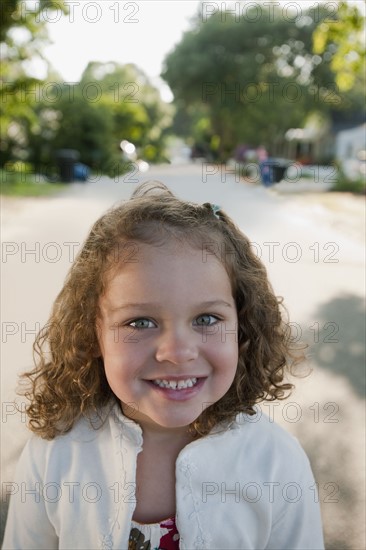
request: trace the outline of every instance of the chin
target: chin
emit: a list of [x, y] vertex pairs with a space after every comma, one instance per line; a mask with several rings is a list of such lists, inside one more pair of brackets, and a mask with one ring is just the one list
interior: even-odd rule
[[[187, 428], [200, 416], [198, 415], [191, 414], [187, 415], [177, 416], [173, 417], [173, 415], [167, 416], [163, 415], [161, 416], [153, 415], [147, 418], [145, 421], [152, 423], [156, 426], [170, 430], [178, 429]], [[142, 423], [143, 425], [143, 419], [141, 419]], [[137, 419], [139, 423], [140, 419]]]
[[192, 423], [198, 418], [196, 417], [192, 417], [194, 418], [175, 419], [175, 420], [170, 418], [168, 419], [152, 419], [155, 424], [163, 428], [172, 429], [189, 427], [191, 423]]

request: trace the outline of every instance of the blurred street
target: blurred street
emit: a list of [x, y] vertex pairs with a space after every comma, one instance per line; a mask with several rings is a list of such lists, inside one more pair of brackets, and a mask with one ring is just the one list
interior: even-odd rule
[[149, 179], [159, 180], [168, 185], [177, 196], [197, 203], [210, 202], [220, 205], [247, 235], [266, 266], [276, 294], [283, 296], [295, 334], [309, 344], [309, 365], [313, 370], [311, 376], [296, 379], [297, 389], [286, 402], [261, 405], [261, 410], [298, 437], [310, 459], [317, 482], [324, 523], [327, 550], [360, 550], [366, 546], [364, 526], [365, 448], [365, 375], [364, 370], [365, 324], [364, 310], [365, 226], [364, 198], [344, 193], [308, 192], [292, 194], [278, 188], [249, 184], [218, 164], [215, 170], [199, 163], [151, 167], [146, 174], [130, 173], [113, 180], [103, 176], [87, 183], [76, 183], [65, 186], [65, 191], [53, 198], [26, 199], [2, 198], [2, 341], [1, 372], [2, 406], [1, 441], [3, 450], [2, 479], [3, 485], [11, 481], [15, 462], [28, 434], [23, 418], [15, 413], [13, 402], [17, 375], [32, 366], [32, 344], [35, 334], [47, 320], [50, 309], [73, 259], [96, 218], [117, 201], [128, 198], [139, 182]]

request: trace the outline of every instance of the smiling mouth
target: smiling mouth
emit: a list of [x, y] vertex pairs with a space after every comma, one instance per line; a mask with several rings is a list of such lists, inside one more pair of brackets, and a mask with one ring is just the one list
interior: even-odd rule
[[161, 388], [171, 389], [176, 390], [181, 390], [194, 387], [197, 383], [199, 379], [195, 377], [185, 379], [181, 380], [174, 380], [160, 379], [152, 380], [153, 384]]

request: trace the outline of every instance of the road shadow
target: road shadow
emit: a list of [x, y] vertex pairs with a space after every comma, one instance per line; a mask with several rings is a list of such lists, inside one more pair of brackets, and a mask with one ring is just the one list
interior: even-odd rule
[[363, 300], [359, 296], [351, 294], [343, 294], [320, 306], [311, 316], [310, 326], [304, 328], [310, 336], [311, 342], [308, 351], [313, 363], [314, 369], [319, 375], [316, 387], [312, 386], [309, 393], [305, 395], [305, 402], [319, 401], [320, 414], [316, 417], [314, 406], [308, 407], [306, 419], [294, 426], [296, 434], [303, 446], [310, 460], [317, 483], [318, 497], [322, 512], [326, 550], [358, 550], [365, 547], [364, 519], [365, 515], [364, 486], [364, 451], [363, 447], [364, 435], [365, 361], [365, 317]]
[[362, 298], [358, 296], [348, 294], [334, 299], [320, 307], [315, 313], [313, 317], [316, 321], [312, 327], [314, 334], [314, 340], [316, 345], [312, 346], [311, 352], [316, 363], [321, 367], [346, 378], [352, 386], [358, 396], [365, 398], [366, 383], [365, 368], [365, 335], [366, 329], [364, 305]]
[[337, 423], [327, 423], [324, 419], [316, 425], [309, 415], [306, 422], [299, 423], [296, 427], [296, 436], [300, 441], [310, 461], [316, 482], [317, 492], [316, 501], [319, 502], [322, 516], [325, 546], [325, 550], [359, 550], [365, 547], [365, 533], [364, 528], [365, 506], [363, 494], [363, 479], [362, 473], [363, 462], [362, 453], [357, 453], [357, 439], [360, 432], [354, 428], [354, 419], [348, 417], [347, 411], [342, 410], [338, 415]]
[[4, 496], [2, 496], [0, 511], [0, 547], [2, 547], [4, 535], [7, 516], [9, 504], [9, 499]]

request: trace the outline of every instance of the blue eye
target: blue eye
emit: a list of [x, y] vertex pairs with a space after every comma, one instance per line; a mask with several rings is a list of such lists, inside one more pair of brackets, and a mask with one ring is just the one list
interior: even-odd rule
[[220, 320], [219, 319], [219, 318], [215, 316], [208, 314], [202, 314], [196, 318], [196, 322], [195, 324], [202, 327], [203, 326], [209, 326], [213, 325]]
[[132, 326], [134, 328], [138, 329], [142, 329], [155, 328], [155, 326], [153, 322], [151, 320], [143, 318], [140, 318], [128, 323], [128, 326]]

